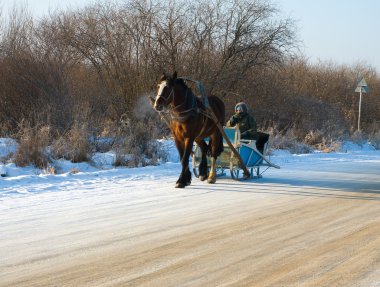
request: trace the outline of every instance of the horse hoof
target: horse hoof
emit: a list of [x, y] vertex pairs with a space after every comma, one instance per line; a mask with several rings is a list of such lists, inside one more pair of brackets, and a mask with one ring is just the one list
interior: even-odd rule
[[204, 181], [208, 178], [205, 176], [199, 176], [199, 179], [202, 181]]
[[213, 184], [217, 181], [216, 180], [215, 178], [208, 178], [207, 181], [208, 183]]
[[175, 187], [176, 188], [183, 188], [186, 186], [182, 183], [177, 183]]

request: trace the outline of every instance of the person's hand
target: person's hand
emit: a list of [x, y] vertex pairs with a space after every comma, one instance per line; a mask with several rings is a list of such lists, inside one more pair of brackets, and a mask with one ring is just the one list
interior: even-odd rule
[[235, 116], [234, 115], [232, 116], [231, 117], [229, 121], [231, 126], [234, 126], [237, 122], [237, 120]]

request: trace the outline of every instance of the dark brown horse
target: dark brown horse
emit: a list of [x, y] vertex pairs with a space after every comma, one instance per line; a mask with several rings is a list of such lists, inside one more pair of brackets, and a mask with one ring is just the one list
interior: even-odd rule
[[[208, 171], [206, 153], [211, 153], [211, 166], [209, 175], [207, 181], [214, 184], [216, 180], [216, 171], [215, 164], [216, 158], [220, 155], [223, 150], [223, 138], [214, 121], [207, 114], [207, 110], [201, 100], [193, 94], [191, 90], [181, 78], [177, 78], [177, 74], [175, 71], [173, 76], [169, 77], [164, 74], [162, 77], [158, 86], [158, 90], [154, 105], [155, 109], [160, 112], [167, 110], [171, 115], [170, 128], [175, 140], [175, 143], [179, 153], [182, 166], [182, 171], [176, 183], [176, 187], [182, 188], [191, 183], [191, 173], [189, 169], [189, 157], [192, 151], [194, 141], [198, 144], [202, 153], [201, 162], [199, 166], [199, 177], [202, 181], [206, 179]], [[225, 107], [223, 102], [218, 98], [214, 96], [207, 97], [209, 105], [215, 115], [218, 122], [223, 125], [225, 118]], [[204, 140], [207, 137], [210, 138], [208, 146]]]

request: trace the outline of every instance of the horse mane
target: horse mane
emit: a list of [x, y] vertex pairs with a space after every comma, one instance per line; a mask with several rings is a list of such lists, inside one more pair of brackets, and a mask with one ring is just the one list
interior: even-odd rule
[[190, 89], [186, 84], [183, 78], [176, 78], [175, 80], [175, 84], [179, 84], [181, 85], [186, 89]]
[[181, 78], [177, 78], [174, 80], [174, 84], [177, 84], [183, 87], [184, 89], [189, 91], [190, 93], [190, 95], [194, 96], [197, 100], [197, 101], [199, 100], [198, 96], [195, 95], [190, 87], [186, 84], [185, 79]]
[[179, 84], [180, 85], [184, 88], [188, 90], [193, 97], [195, 97], [198, 108], [203, 109], [201, 110], [206, 110], [206, 107], [202, 98], [193, 93], [192, 89], [186, 84], [186, 79], [182, 78], [176, 78], [174, 81], [175, 84]]

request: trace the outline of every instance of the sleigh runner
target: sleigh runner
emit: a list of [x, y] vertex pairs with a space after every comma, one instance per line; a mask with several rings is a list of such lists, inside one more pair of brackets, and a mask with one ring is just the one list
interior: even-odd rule
[[[227, 170], [229, 170], [232, 178], [235, 179], [240, 179], [247, 178], [244, 173], [241, 163], [250, 171], [250, 178], [258, 178], [262, 177], [262, 174], [271, 167], [280, 169], [280, 167], [270, 161], [268, 153], [269, 145], [267, 141], [260, 152], [257, 148], [255, 140], [249, 140], [241, 139], [239, 129], [234, 127], [224, 127], [223, 129], [229, 140], [237, 151], [241, 159], [241, 162], [227, 143], [225, 137], [223, 140], [223, 146], [224, 150], [220, 156], [216, 159], [217, 175], [220, 176], [225, 175]], [[201, 158], [201, 152], [196, 143], [194, 143], [193, 150], [193, 155], [192, 162], [194, 175], [198, 178], [198, 168]], [[208, 143], [208, 139], [204, 140]], [[208, 160], [208, 164], [210, 164], [209, 159]]]

